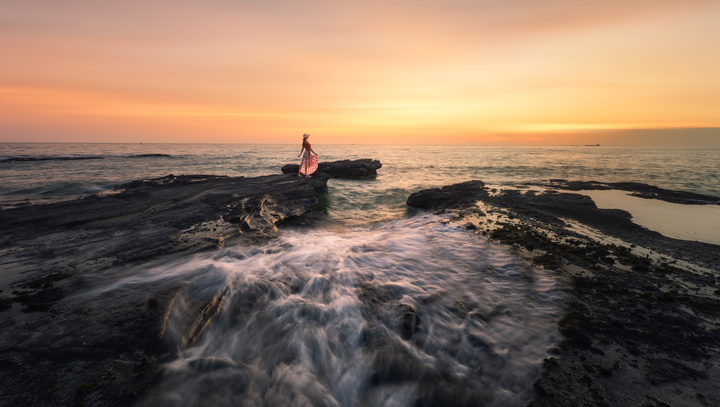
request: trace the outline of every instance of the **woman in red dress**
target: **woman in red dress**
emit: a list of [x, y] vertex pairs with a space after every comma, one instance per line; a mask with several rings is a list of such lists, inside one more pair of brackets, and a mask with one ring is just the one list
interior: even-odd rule
[[299, 171], [298, 176], [302, 176], [304, 175], [308, 177], [317, 170], [318, 164], [318, 155], [312, 150], [311, 145], [308, 140], [311, 134], [303, 134], [303, 141], [301, 151], [298, 156], [302, 155], [302, 159]]

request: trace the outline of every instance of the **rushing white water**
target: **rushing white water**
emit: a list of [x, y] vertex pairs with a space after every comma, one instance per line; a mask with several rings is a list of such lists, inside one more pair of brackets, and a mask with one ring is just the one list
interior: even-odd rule
[[[183, 296], [175, 301], [165, 340], [179, 351], [179, 357], [167, 366], [163, 382], [144, 399], [142, 406], [413, 406], [460, 405], [525, 406], [547, 350], [557, 341], [554, 321], [562, 303], [554, 280], [538, 270], [524, 268], [502, 248], [493, 246], [462, 229], [440, 224], [434, 216], [419, 216], [369, 228], [353, 228], [341, 230], [289, 230], [269, 244], [254, 248], [236, 247], [132, 273], [131, 279], [108, 284], [104, 289], [182, 278], [188, 283]], [[229, 292], [218, 315], [195, 345], [184, 346], [182, 340], [186, 327], [197, 315], [189, 314], [190, 304], [227, 288]]]

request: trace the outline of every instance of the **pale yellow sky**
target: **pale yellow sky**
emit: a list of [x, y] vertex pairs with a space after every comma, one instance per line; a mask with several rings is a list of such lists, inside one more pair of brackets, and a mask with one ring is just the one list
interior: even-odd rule
[[[720, 146], [720, 61], [720, 4], [715, 0], [649, 0], [588, 2], [573, 0], [444, 0], [338, 2], [322, 0], [308, 2], [215, 0], [138, 1], [115, 2], [38, 0], [0, 3], [0, 141], [197, 142], [295, 142], [303, 132], [312, 132], [317, 143], [429, 143], [577, 144], [594, 143]], [[703, 130], [644, 132], [635, 129], [688, 129]]]

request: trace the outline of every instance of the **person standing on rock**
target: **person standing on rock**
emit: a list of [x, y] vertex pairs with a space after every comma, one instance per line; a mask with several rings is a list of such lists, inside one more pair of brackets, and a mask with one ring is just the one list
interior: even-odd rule
[[298, 157], [302, 155], [302, 159], [301, 164], [299, 170], [298, 176], [302, 176], [304, 175], [308, 177], [317, 170], [318, 164], [318, 155], [312, 150], [311, 145], [308, 140], [311, 134], [303, 134], [303, 139], [301, 151]]

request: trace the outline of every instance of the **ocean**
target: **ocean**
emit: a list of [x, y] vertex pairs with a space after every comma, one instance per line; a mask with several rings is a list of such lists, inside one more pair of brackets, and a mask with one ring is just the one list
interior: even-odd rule
[[[661, 187], [720, 196], [720, 150], [664, 149], [568, 146], [558, 147], [411, 146], [325, 145], [314, 139], [313, 148], [323, 161], [373, 157], [384, 164], [375, 180], [329, 180], [327, 193], [306, 221], [282, 227], [279, 237], [259, 247], [230, 246], [221, 250], [109, 270], [99, 282], [79, 295], [88, 297], [120, 295], [124, 291], [179, 278], [187, 288], [174, 309], [166, 340], [179, 351], [177, 358], [166, 365], [164, 379], [140, 405], [248, 405], [387, 406], [442, 405], [443, 400], [475, 400], [486, 406], [524, 406], [531, 399], [533, 383], [540, 374], [542, 362], [560, 341], [556, 323], [563, 310], [563, 283], [545, 270], [529, 266], [508, 250], [460, 228], [438, 222], [438, 216], [409, 209], [405, 204], [408, 195], [419, 190], [475, 179], [497, 186], [523, 181], [554, 179], [643, 182]], [[0, 203], [1, 207], [75, 199], [93, 193], [111, 193], [117, 184], [173, 174], [215, 174], [250, 177], [278, 173], [284, 164], [298, 162], [299, 145], [126, 144], [0, 144]], [[220, 315], [196, 345], [185, 346], [171, 327], [187, 325], [181, 304], [192, 302], [194, 296], [220, 292], [225, 287], [231, 288]]]
[[[628, 181], [641, 182], [666, 188], [720, 196], [720, 149], [678, 149], [570, 146], [554, 147], [420, 146], [324, 145], [315, 140], [320, 161], [365, 158], [378, 159], [384, 164], [376, 180], [365, 182], [331, 181], [330, 186], [328, 218], [347, 224], [362, 224], [393, 219], [404, 216], [404, 202], [409, 194], [420, 189], [440, 186], [475, 179], [498, 185], [516, 182], [556, 178], [613, 182]], [[299, 145], [199, 144], [80, 144], [0, 143], [0, 207], [7, 207], [24, 201], [35, 203], [77, 198], [89, 194], [112, 190], [117, 185], [134, 180], [160, 177], [170, 174], [217, 174], [249, 177], [279, 173], [283, 164], [298, 162]]]

